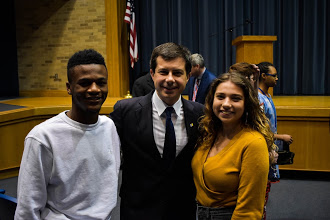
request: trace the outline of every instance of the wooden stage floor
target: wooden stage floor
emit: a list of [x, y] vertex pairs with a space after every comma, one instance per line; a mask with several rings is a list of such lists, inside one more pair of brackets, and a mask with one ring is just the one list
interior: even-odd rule
[[[330, 96], [275, 96], [273, 99], [276, 107], [278, 116], [303, 116], [324, 117], [330, 117]], [[59, 110], [58, 113], [62, 111], [70, 108], [71, 104], [71, 97], [70, 96], [66, 97], [24, 97], [7, 100], [0, 101], [0, 114], [5, 114], [10, 112], [7, 111], [11, 111], [19, 109], [21, 110], [34, 108], [45, 109], [50, 109]], [[122, 98], [116, 97], [108, 97], [103, 105], [101, 110], [101, 114], [111, 112], [115, 103]]]

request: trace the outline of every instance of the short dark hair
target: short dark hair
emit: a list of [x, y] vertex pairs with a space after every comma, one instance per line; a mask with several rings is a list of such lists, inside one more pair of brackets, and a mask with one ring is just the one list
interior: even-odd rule
[[261, 79], [262, 72], [263, 73], [269, 73], [270, 70], [269, 69], [270, 66], [275, 67], [272, 63], [268, 62], [262, 62], [258, 64], [257, 65], [260, 71], [260, 74], [259, 79]]
[[190, 73], [191, 69], [191, 60], [190, 58], [191, 54], [189, 50], [185, 47], [172, 42], [168, 42], [160, 45], [155, 48], [154, 49], [151, 55], [150, 64], [150, 70], [151, 68], [154, 73], [157, 65], [157, 57], [160, 56], [165, 60], [168, 61], [175, 59], [179, 57], [183, 58], [185, 61], [185, 68], [187, 76]]
[[93, 49], [87, 49], [79, 51], [72, 55], [68, 62], [67, 67], [67, 73], [68, 81], [71, 82], [71, 69], [78, 65], [89, 64], [98, 64], [106, 66], [104, 58], [101, 54]]

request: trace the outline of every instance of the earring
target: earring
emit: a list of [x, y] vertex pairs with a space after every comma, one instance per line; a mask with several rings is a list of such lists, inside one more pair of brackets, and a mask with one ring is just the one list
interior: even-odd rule
[[248, 112], [246, 112], [246, 116], [245, 125], [248, 125]]

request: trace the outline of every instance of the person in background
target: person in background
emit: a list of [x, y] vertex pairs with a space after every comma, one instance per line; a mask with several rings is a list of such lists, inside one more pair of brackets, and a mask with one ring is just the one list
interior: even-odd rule
[[248, 63], [246, 62], [239, 62], [241, 63], [236, 63], [231, 66], [230, 67], [228, 71], [229, 73], [234, 72], [240, 73], [241, 74], [245, 76], [250, 82], [254, 89], [257, 95], [258, 91], [259, 73], [260, 70], [259, 69], [257, 65]]
[[189, 100], [203, 104], [205, 103], [205, 98], [209, 89], [210, 85], [215, 78], [216, 78], [214, 74], [208, 71], [205, 65], [203, 57], [199, 54], [196, 53], [191, 55], [191, 60], [192, 66], [190, 76], [190, 78], [187, 85], [188, 85], [188, 94]]
[[[260, 68], [259, 86], [258, 91], [258, 96], [261, 108], [265, 114], [269, 121], [271, 129], [274, 135], [275, 143], [278, 147], [278, 151], [283, 151], [283, 141], [289, 144], [293, 142], [292, 136], [288, 134], [277, 134], [277, 118], [275, 106], [271, 96], [268, 92], [269, 88], [275, 86], [277, 82], [278, 78], [277, 70], [273, 64], [269, 62], [262, 62], [256, 65]], [[269, 177], [269, 181], [267, 185], [266, 205], [268, 200], [268, 193], [270, 192], [271, 184], [279, 181], [280, 177], [278, 165], [274, 164], [270, 167]], [[265, 213], [263, 219], [266, 219], [266, 208]]]
[[[273, 64], [268, 62], [262, 62], [257, 65], [258, 66], [260, 70], [259, 87], [258, 95], [260, 103], [260, 105], [270, 122], [271, 129], [274, 134], [274, 136], [275, 140], [279, 140], [287, 142], [288, 144], [292, 144], [293, 140], [292, 136], [288, 134], [277, 134], [277, 118], [275, 106], [272, 99], [271, 95], [268, 92], [268, 88], [276, 86], [277, 80], [278, 80], [278, 76], [277, 71]], [[279, 142], [275, 141], [275, 142], [280, 148], [281, 144]], [[283, 149], [279, 148], [279, 152]]]
[[68, 94], [72, 96], [72, 106], [70, 110], [65, 111], [33, 128], [25, 138], [24, 149], [18, 180], [18, 202], [15, 216], [16, 220], [57, 219], [110, 219], [111, 213], [117, 202], [118, 179], [120, 163], [120, 141], [113, 121], [106, 116], [100, 116], [99, 111], [107, 96], [108, 90], [108, 74], [103, 56], [93, 49], [78, 51], [68, 60], [67, 71], [68, 81], [66, 85]]
[[135, 97], [142, 96], [146, 95], [155, 89], [154, 87], [154, 83], [151, 76], [149, 72], [135, 80], [134, 84], [133, 82], [132, 92], [132, 96]]
[[261, 219], [263, 211], [265, 196], [265, 190], [260, 189], [266, 189], [269, 166], [269, 153], [274, 148], [273, 141], [273, 137], [268, 124], [268, 120], [262, 112], [259, 106], [258, 100], [249, 81], [243, 75], [236, 73], [226, 73], [215, 79], [212, 84], [206, 99], [205, 108], [205, 115], [200, 122], [201, 134], [196, 145], [197, 149], [192, 161], [193, 176], [197, 191], [196, 199], [198, 203], [197, 211], [199, 220], [218, 219]]
[[204, 106], [198, 103], [183, 99], [181, 95], [188, 81], [191, 68], [190, 53], [188, 49], [175, 43], [164, 43], [153, 49], [150, 61], [150, 73], [154, 82], [155, 90], [147, 95], [118, 101], [114, 107], [114, 111], [109, 115], [115, 123], [121, 141], [123, 161], [122, 170], [122, 183], [120, 193], [121, 199], [120, 216], [122, 220], [177, 220], [188, 219], [195, 220], [196, 203], [195, 199], [196, 191], [193, 180], [191, 166], [191, 161], [198, 134], [198, 118], [203, 115]]

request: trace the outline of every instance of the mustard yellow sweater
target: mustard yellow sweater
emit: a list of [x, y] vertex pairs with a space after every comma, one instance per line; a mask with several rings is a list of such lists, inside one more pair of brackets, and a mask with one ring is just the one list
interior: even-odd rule
[[213, 157], [207, 158], [209, 150], [202, 146], [199, 147], [194, 156], [192, 162], [192, 167], [197, 193], [196, 197], [199, 204], [209, 207], [227, 207], [236, 206], [232, 219], [256, 219], [260, 220], [262, 216], [269, 168], [269, 156], [265, 139], [259, 132], [245, 128], [235, 136], [223, 150]]

